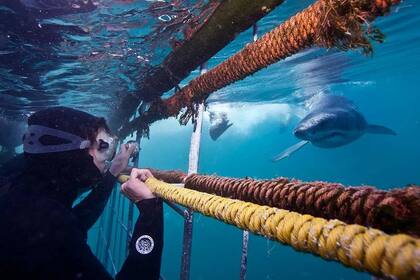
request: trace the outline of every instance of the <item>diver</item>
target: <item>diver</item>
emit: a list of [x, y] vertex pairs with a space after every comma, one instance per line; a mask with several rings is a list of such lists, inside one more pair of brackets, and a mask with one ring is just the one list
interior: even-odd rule
[[209, 116], [210, 118], [210, 123], [209, 134], [212, 140], [215, 141], [230, 127], [234, 124], [230, 122], [227, 116], [227, 113], [223, 112], [210, 112]]
[[[129, 159], [136, 145], [124, 144], [114, 157], [117, 141], [116, 137], [112, 136], [104, 118], [99, 118], [84, 112], [64, 107], [55, 107], [38, 111], [28, 118], [28, 127], [23, 139], [24, 154], [15, 159], [20, 167], [19, 176], [14, 176], [7, 183], [7, 188], [0, 196], [0, 274], [2, 279], [113, 279], [91, 251], [87, 243], [87, 231], [91, 228], [103, 211], [119, 174], [127, 168]], [[129, 249], [129, 255], [115, 279], [159, 279], [163, 239], [163, 211], [161, 199], [155, 197], [143, 181], [152, 176], [149, 170], [133, 168], [129, 180], [121, 186], [122, 193], [134, 202], [141, 212], [135, 226]], [[91, 191], [79, 204], [72, 206], [79, 194], [91, 188]]]

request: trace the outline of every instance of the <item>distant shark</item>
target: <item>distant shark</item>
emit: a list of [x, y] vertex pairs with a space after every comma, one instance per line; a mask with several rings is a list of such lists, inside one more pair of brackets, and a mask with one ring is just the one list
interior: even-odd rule
[[290, 147], [275, 157], [273, 160], [278, 161], [288, 157], [308, 143], [310, 142], [315, 146], [323, 148], [333, 148], [342, 146], [350, 143], [360, 138], [363, 134], [368, 133], [391, 135], [397, 135], [394, 131], [384, 126], [369, 124], [365, 119], [362, 114], [358, 112], [356, 106], [350, 101], [343, 96], [325, 95], [313, 107], [309, 114], [302, 119], [297, 125], [294, 130], [294, 135], [302, 141]]
[[233, 125], [233, 123], [230, 123], [227, 117], [227, 114], [223, 112], [210, 112], [210, 124], [209, 133], [212, 140], [216, 141], [227, 129]]

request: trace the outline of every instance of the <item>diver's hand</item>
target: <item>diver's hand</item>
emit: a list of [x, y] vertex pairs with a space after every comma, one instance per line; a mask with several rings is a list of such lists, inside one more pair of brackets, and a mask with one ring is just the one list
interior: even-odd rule
[[128, 162], [130, 157], [136, 148], [136, 146], [134, 145], [128, 145], [125, 144], [121, 145], [120, 150], [113, 160], [109, 169], [110, 173], [114, 176], [116, 177], [128, 166]]
[[144, 182], [150, 177], [153, 177], [152, 173], [146, 169], [141, 169], [133, 168], [131, 172], [130, 177], [128, 181], [121, 185], [121, 192], [128, 198], [134, 202], [137, 202], [146, 199], [155, 198], [155, 196], [150, 190]]

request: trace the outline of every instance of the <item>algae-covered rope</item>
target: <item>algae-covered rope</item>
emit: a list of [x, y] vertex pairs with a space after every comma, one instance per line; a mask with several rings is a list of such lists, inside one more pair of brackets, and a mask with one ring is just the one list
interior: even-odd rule
[[129, 121], [129, 118], [139, 105], [140, 99], [148, 102], [152, 101], [159, 97], [164, 93], [175, 87], [190, 74], [190, 72], [207, 61], [214, 55], [222, 49], [238, 35], [249, 28], [259, 20], [281, 4], [283, 0], [220, 0], [216, 1], [205, 1], [209, 3], [204, 10], [204, 14], [211, 13], [208, 17], [202, 14], [194, 19], [200, 19], [200, 23], [188, 20], [189, 24], [187, 26], [188, 34], [184, 33], [185, 35], [183, 42], [177, 42], [177, 45], [170, 54], [168, 54], [159, 66], [155, 66], [147, 71], [139, 83], [135, 94], [125, 94], [121, 99], [118, 105], [118, 110], [115, 111], [110, 122], [112, 126], [117, 127]]
[[[420, 279], [420, 240], [404, 234], [389, 235], [379, 230], [372, 229], [357, 225], [348, 225], [338, 220], [328, 220], [307, 215], [303, 215], [285, 210], [217, 196], [184, 188], [175, 187], [154, 178], [150, 178], [145, 182], [155, 195], [167, 200], [180, 204], [193, 210], [235, 226], [291, 246], [297, 250], [314, 254], [329, 260], [335, 260], [355, 269], [369, 272], [377, 276], [396, 279]], [[120, 181], [128, 180], [128, 176], [120, 176]]]
[[319, 0], [312, 5], [297, 14], [260, 38], [256, 42], [249, 44], [242, 50], [208, 72], [193, 80], [177, 94], [168, 99], [166, 105], [171, 116], [176, 115], [184, 106], [188, 109], [180, 118], [181, 123], [185, 124], [196, 114], [193, 104], [205, 101], [211, 93], [232, 83], [240, 80], [276, 62], [299, 52], [309, 47], [314, 46], [344, 50], [362, 48], [365, 54], [372, 53], [372, 46], [370, 40], [383, 41], [383, 36], [378, 29], [365, 29], [364, 24], [373, 20], [389, 11], [391, 5], [398, 3], [398, 0]]
[[312, 5], [284, 22], [254, 42], [249, 44], [240, 51], [206, 73], [193, 80], [176, 94], [166, 100], [159, 100], [153, 103], [148, 112], [130, 122], [118, 131], [121, 136], [127, 135], [132, 129], [142, 128], [147, 134], [149, 125], [155, 121], [166, 118], [177, 116], [181, 110], [186, 107], [187, 109], [180, 118], [181, 123], [185, 124], [196, 115], [196, 104], [202, 103], [213, 92], [237, 81], [241, 80], [266, 67], [310, 47], [317, 46], [345, 50], [361, 48], [367, 54], [372, 52], [371, 40], [383, 42], [383, 36], [378, 29], [372, 28], [368, 23], [372, 21], [377, 17], [387, 13], [392, 5], [397, 4], [400, 0], [319, 0]]

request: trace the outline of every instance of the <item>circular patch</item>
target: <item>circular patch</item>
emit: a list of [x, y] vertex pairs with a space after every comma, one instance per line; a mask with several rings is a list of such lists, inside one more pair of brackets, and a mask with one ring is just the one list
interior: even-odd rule
[[152, 238], [148, 235], [143, 235], [139, 237], [136, 242], [136, 250], [141, 254], [148, 254], [153, 250], [154, 246], [154, 242]]

